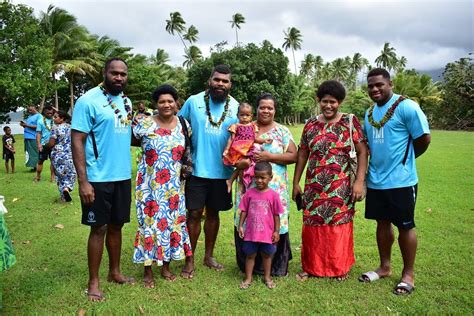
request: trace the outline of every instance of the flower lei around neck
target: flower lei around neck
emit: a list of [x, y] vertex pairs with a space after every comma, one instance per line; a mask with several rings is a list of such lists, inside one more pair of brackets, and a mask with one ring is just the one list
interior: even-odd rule
[[51, 123], [49, 127], [46, 121], [46, 117], [44, 115], [43, 117], [43, 122], [45, 126], [48, 131], [51, 131], [53, 123], [52, 125], [52, 120]]
[[99, 86], [102, 92], [107, 99], [108, 103], [107, 105], [104, 105], [104, 107], [109, 106], [113, 109], [115, 114], [122, 124], [129, 125], [131, 125], [130, 124], [132, 120], [132, 111], [131, 107], [128, 103], [128, 99], [126, 95], [121, 92], [120, 95], [122, 97], [124, 105], [125, 110], [127, 113], [126, 117], [123, 117], [121, 111], [117, 106], [112, 100], [112, 98], [110, 94], [105, 87], [103, 83], [102, 82]]
[[406, 97], [400, 96], [397, 100], [388, 110], [385, 114], [383, 118], [378, 122], [375, 122], [373, 118], [373, 112], [376, 105], [377, 104], [375, 104], [369, 108], [368, 116], [368, 120], [370, 124], [374, 127], [378, 129], [382, 128], [392, 117], [397, 107], [405, 98]]
[[217, 123], [213, 121], [211, 112], [210, 111], [209, 98], [210, 98], [208, 93], [205, 93], [204, 97], [205, 101], [206, 109], [206, 113], [208, 117], [209, 122], [212, 126], [217, 127], [219, 128], [220, 126], [223, 122], [228, 113], [230, 98], [229, 94], [226, 99], [226, 104], [225, 102], [224, 110], [220, 118]]

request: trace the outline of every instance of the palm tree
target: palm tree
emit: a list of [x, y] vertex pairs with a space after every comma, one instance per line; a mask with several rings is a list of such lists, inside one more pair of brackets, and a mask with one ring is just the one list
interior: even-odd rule
[[397, 57], [395, 52], [395, 48], [391, 47], [389, 42], [385, 42], [384, 46], [381, 52], [381, 56], [380, 54], [375, 60], [376, 65], [379, 67], [387, 68], [389, 71], [393, 69], [397, 63]]
[[291, 48], [293, 56], [295, 71], [295, 75], [297, 72], [297, 70], [295, 56], [294, 51], [300, 49], [301, 49], [302, 40], [302, 36], [300, 31], [296, 28], [292, 27], [287, 29], [287, 32], [283, 31], [285, 36], [284, 38], [284, 42], [282, 46], [285, 50], [285, 52], [289, 48]]
[[236, 36], [236, 44], [237, 48], [239, 46], [238, 35], [238, 29], [240, 29], [240, 25], [245, 23], [245, 18], [242, 14], [238, 13], [237, 13], [232, 16], [232, 20], [228, 22], [231, 23], [231, 27], [234, 28], [235, 26]]
[[198, 35], [199, 31], [197, 29], [194, 25], [191, 25], [187, 30], [186, 34], [183, 35], [183, 38], [189, 42], [191, 44], [192, 44], [198, 40]]
[[[74, 75], [90, 74], [92, 77], [96, 71], [92, 71], [97, 62], [94, 57], [93, 52], [95, 42], [86, 29], [78, 24], [75, 17], [63, 9], [50, 5], [46, 12], [42, 12], [40, 16], [40, 24], [44, 32], [52, 39], [54, 44], [53, 51], [53, 68], [51, 74], [51, 78], [53, 82], [64, 72], [71, 86]], [[55, 89], [55, 107], [58, 108], [58, 100], [57, 89]], [[73, 95], [71, 95], [71, 106], [73, 106]]]
[[395, 69], [397, 73], [401, 72], [405, 69], [407, 62], [407, 60], [405, 56], [402, 56], [400, 59], [399, 58], [395, 67]]
[[314, 67], [314, 62], [315, 60], [313, 55], [311, 54], [307, 54], [306, 56], [305, 54], [303, 61], [301, 62], [300, 73], [303, 76], [307, 78], [312, 76], [313, 75]]
[[332, 75], [333, 79], [340, 81], [347, 81], [350, 71], [350, 65], [347, 59], [340, 58], [336, 58], [331, 64]]
[[164, 51], [166, 50], [159, 48], [158, 48], [155, 55], [152, 59], [152, 62], [157, 65], [165, 64], [170, 60], [169, 58], [169, 54]]
[[353, 56], [350, 65], [350, 69], [351, 75], [350, 73], [351, 80], [353, 84], [353, 88], [355, 89], [357, 85], [357, 77], [360, 71], [368, 64], [368, 60], [361, 55], [361, 54], [357, 52]]
[[185, 31], [185, 22], [180, 13], [181, 12], [171, 12], [170, 15], [170, 19], [166, 21], [166, 30], [169, 34], [173, 35], [177, 32], [185, 48], [186, 51], [187, 47], [184, 41], [181, 33]]
[[192, 45], [187, 50], [186, 48], [184, 57], [187, 59], [183, 62], [183, 66], [189, 68], [193, 65], [198, 61], [202, 59], [202, 53], [200, 49], [196, 46]]
[[315, 75], [316, 77], [320, 75], [321, 70], [324, 64], [324, 62], [323, 58], [319, 55], [318, 55], [314, 57], [314, 69]]

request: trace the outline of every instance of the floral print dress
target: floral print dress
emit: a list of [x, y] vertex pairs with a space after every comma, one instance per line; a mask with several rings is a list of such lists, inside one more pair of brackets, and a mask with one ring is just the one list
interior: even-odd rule
[[55, 144], [51, 151], [51, 161], [53, 165], [57, 183], [61, 196], [63, 195], [63, 191], [67, 189], [72, 192], [76, 179], [76, 173], [72, 158], [71, 143], [71, 132], [70, 125], [66, 123], [63, 123], [58, 125], [54, 125], [51, 131], [51, 135], [50, 137], [55, 139]]
[[[147, 267], [154, 263], [161, 265], [172, 260], [180, 260], [192, 255], [191, 246], [186, 221], [186, 214], [184, 192], [184, 182], [180, 179], [181, 159], [184, 152], [185, 139], [179, 119], [176, 126], [173, 130], [161, 128], [152, 117], [146, 117], [133, 128], [133, 132], [136, 138], [140, 139], [143, 152], [142, 158], [137, 167], [136, 190], [136, 211], [139, 226], [136, 235], [134, 246], [133, 262], [142, 263]], [[187, 130], [191, 133], [190, 125]]]

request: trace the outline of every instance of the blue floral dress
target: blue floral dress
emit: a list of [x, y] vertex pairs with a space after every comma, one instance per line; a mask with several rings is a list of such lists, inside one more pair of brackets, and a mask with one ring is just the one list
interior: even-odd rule
[[[133, 132], [136, 138], [141, 140], [141, 145], [143, 152], [142, 158], [137, 167], [136, 190], [136, 211], [139, 226], [136, 235], [134, 246], [133, 262], [149, 266], [153, 264], [162, 265], [163, 261], [180, 260], [192, 255], [191, 245], [186, 222], [186, 214], [184, 192], [184, 182], [180, 179], [181, 159], [184, 152], [185, 139], [179, 119], [176, 126], [173, 130], [161, 128], [152, 117], [146, 117], [133, 128]], [[187, 130], [191, 133], [190, 125]]]
[[54, 125], [51, 131], [51, 135], [50, 137], [55, 139], [55, 144], [51, 151], [51, 161], [53, 165], [57, 183], [61, 196], [63, 196], [63, 191], [67, 189], [72, 192], [76, 179], [76, 173], [72, 158], [71, 143], [71, 132], [70, 125], [66, 123], [63, 123], [58, 125]]

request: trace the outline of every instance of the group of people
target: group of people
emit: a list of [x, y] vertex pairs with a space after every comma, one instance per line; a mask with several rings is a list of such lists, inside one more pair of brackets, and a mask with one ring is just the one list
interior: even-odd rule
[[[51, 159], [51, 182], [57, 181], [61, 201], [68, 202], [72, 200], [70, 192], [73, 190], [76, 179], [76, 174], [72, 160], [71, 143], [70, 116], [65, 112], [61, 110], [57, 110], [50, 106], [45, 106], [43, 110], [42, 114], [38, 113], [36, 106], [30, 104], [27, 108], [28, 116], [25, 121], [21, 121], [20, 124], [24, 129], [24, 138], [26, 166], [31, 168], [31, 172], [35, 172], [34, 182], [40, 182], [44, 161]], [[9, 126], [5, 126], [2, 138], [3, 148], [3, 158], [5, 162], [6, 173], [14, 173], [15, 169], [15, 139]]]
[[[130, 145], [140, 146], [142, 154], [137, 169], [135, 199], [138, 227], [134, 243], [133, 261], [144, 266], [143, 285], [149, 289], [155, 286], [152, 264], [161, 265], [160, 276], [169, 282], [177, 278], [170, 265], [171, 261], [186, 260], [179, 274], [186, 279], [193, 279], [195, 272], [195, 254], [204, 211], [204, 265], [215, 270], [225, 269], [213, 255], [220, 224], [219, 211], [234, 209], [234, 235], [237, 266], [246, 275], [239, 288], [246, 289], [251, 285], [253, 274], [261, 274], [268, 289], [276, 286], [271, 276], [287, 276], [289, 263], [292, 257], [288, 227], [290, 200], [295, 200], [303, 212], [302, 253], [302, 271], [295, 276], [301, 281], [314, 277], [331, 277], [344, 281], [354, 263], [353, 230], [354, 204], [366, 197], [366, 218], [377, 220], [377, 241], [381, 263], [379, 268], [359, 276], [361, 282], [370, 282], [391, 275], [390, 255], [394, 237], [392, 224], [399, 228], [399, 241], [404, 263], [401, 280], [394, 290], [394, 294], [411, 294], [414, 288], [413, 268], [416, 250], [414, 214], [417, 184], [415, 159], [427, 149], [430, 139], [426, 117], [416, 103], [393, 93], [389, 73], [379, 67], [368, 73], [369, 96], [375, 103], [365, 114], [364, 131], [355, 116], [339, 112], [339, 108], [345, 97], [345, 88], [338, 81], [327, 81], [321, 84], [316, 95], [322, 113], [306, 121], [298, 148], [289, 129], [274, 120], [278, 102], [272, 94], [264, 93], [256, 101], [256, 121], [250, 104], [237, 102], [230, 94], [232, 84], [230, 67], [218, 64], [211, 72], [206, 90], [190, 97], [179, 109], [177, 91], [170, 85], [159, 86], [152, 94], [154, 113], [133, 114], [131, 102], [123, 93], [128, 77], [128, 67], [124, 59], [114, 58], [105, 62], [103, 83], [85, 93], [76, 103], [71, 127], [73, 160], [77, 172], [82, 209], [82, 223], [89, 226], [88, 253], [89, 281], [86, 293], [91, 301], [102, 301], [106, 298], [100, 288], [99, 269], [105, 241], [109, 259], [108, 281], [122, 284], [136, 282], [134, 278], [123, 275], [120, 270], [122, 226], [130, 221], [131, 187], [131, 168]], [[296, 163], [291, 193], [287, 165]], [[238, 181], [233, 204], [230, 184], [236, 177]], [[299, 182], [306, 166], [305, 186], [302, 191]], [[185, 171], [186, 162], [192, 159], [192, 175]]]

